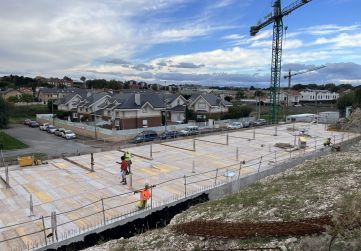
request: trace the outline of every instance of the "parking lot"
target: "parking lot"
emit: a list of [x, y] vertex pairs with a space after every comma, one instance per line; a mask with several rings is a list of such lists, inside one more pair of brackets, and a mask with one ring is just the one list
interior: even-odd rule
[[10, 129], [9, 128], [3, 131], [13, 137], [14, 137], [28, 145], [29, 147], [24, 149], [8, 151], [4, 151], [4, 157], [14, 156], [32, 153], [43, 153], [51, 157], [61, 156], [63, 154], [72, 154], [79, 153], [83, 154], [86, 153], [95, 152], [96, 149], [81, 143], [80, 140], [67, 140], [44, 131], [39, 130], [39, 128], [31, 128], [27, 126], [23, 125], [12, 125]]

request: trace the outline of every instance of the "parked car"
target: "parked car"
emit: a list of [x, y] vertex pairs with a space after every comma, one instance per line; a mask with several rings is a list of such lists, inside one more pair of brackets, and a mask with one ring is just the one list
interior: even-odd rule
[[162, 139], [169, 139], [176, 138], [180, 136], [180, 133], [177, 131], [166, 131], [164, 132], [160, 135], [161, 140]]
[[239, 129], [243, 127], [242, 123], [240, 122], [232, 122], [232, 123], [227, 125], [227, 129]]
[[242, 122], [243, 128], [249, 128], [251, 125], [252, 124], [248, 121], [244, 121]]
[[76, 138], [76, 134], [70, 130], [66, 130], [62, 133], [62, 137], [68, 140], [70, 139], [74, 139]]
[[63, 128], [58, 128], [60, 129], [56, 129], [54, 133], [55, 135], [61, 137], [63, 132], [65, 132], [65, 129]]
[[25, 125], [29, 125], [31, 121], [30, 119], [25, 119], [23, 123]]
[[49, 133], [54, 134], [55, 130], [56, 132], [56, 127], [52, 126], [54, 125], [49, 125], [47, 129], [45, 130]]
[[49, 125], [49, 123], [44, 123], [38, 127], [40, 128], [39, 129], [43, 131], [47, 131], [46, 130]]
[[130, 142], [134, 143], [138, 143], [152, 141], [157, 138], [158, 138], [158, 136], [156, 132], [152, 130], [147, 130], [145, 131], [144, 131], [135, 136], [133, 140]]
[[195, 135], [199, 133], [199, 127], [197, 126], [190, 126], [186, 127], [186, 129], [180, 131], [180, 135], [183, 136]]
[[35, 121], [31, 121], [29, 124], [29, 128], [30, 127], [34, 128], [39, 127], [39, 123]]
[[263, 119], [259, 119], [253, 122], [254, 127], [255, 126], [259, 126], [266, 125], [267, 124], [267, 120]]

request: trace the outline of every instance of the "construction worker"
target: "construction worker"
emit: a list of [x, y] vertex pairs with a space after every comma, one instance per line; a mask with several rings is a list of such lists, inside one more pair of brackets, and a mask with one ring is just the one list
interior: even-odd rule
[[127, 183], [126, 178], [126, 174], [128, 170], [127, 161], [126, 163], [125, 158], [123, 155], [121, 158], [120, 168], [121, 170], [121, 175], [122, 181], [120, 182], [124, 185], [128, 184]]
[[151, 186], [150, 187], [148, 183], [145, 183], [145, 185], [144, 189], [138, 190], [133, 192], [135, 193], [133, 194], [140, 193], [140, 199], [137, 204], [138, 209], [144, 209], [146, 207], [147, 201], [148, 200], [151, 198], [151, 193], [150, 188], [151, 188], [155, 187], [155, 185]]
[[131, 152], [130, 154], [129, 150], [125, 150], [127, 151], [124, 153], [125, 160], [127, 163], [129, 173], [131, 174], [131, 163], [132, 165], [131, 156]]
[[327, 138], [327, 140], [326, 138], [323, 144], [325, 146], [330, 146], [331, 144], [331, 138]]

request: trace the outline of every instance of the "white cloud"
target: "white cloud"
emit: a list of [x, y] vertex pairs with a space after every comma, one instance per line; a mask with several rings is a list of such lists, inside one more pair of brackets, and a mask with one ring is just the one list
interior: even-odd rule
[[314, 44], [319, 45], [329, 44], [333, 44], [333, 48], [353, 47], [361, 47], [361, 33], [352, 34], [342, 33], [335, 37], [331, 38], [326, 38], [324, 37], [316, 39], [316, 42], [315, 40]]

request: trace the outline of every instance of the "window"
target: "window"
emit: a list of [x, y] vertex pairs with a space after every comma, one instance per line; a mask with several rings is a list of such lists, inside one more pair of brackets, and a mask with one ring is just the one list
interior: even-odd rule
[[147, 120], [143, 120], [143, 124], [142, 122], [143, 126], [143, 127], [147, 127], [148, 125]]
[[203, 101], [199, 101], [198, 104], [198, 109], [205, 110], [206, 109], [206, 105], [205, 101], [201, 100]]
[[180, 100], [178, 98], [177, 103], [177, 105], [180, 105]]
[[145, 106], [143, 109], [142, 107], [142, 112], [145, 113], [147, 113], [147, 108]]

